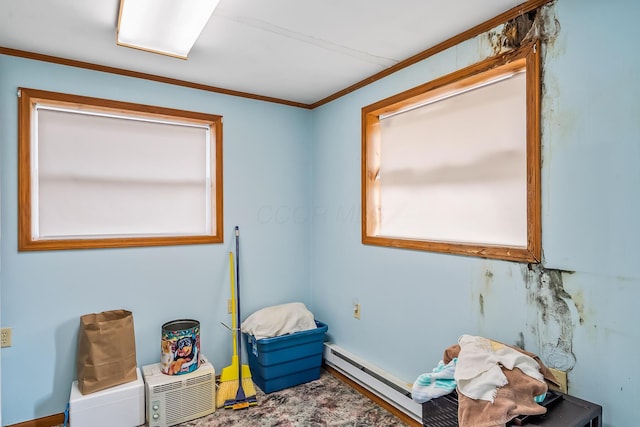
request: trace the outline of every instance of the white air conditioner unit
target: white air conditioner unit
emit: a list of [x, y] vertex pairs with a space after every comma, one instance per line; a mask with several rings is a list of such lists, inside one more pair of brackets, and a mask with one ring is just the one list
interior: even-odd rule
[[146, 417], [148, 427], [167, 427], [208, 415], [215, 412], [215, 392], [216, 388], [215, 379], [215, 368], [201, 355], [201, 363], [199, 368], [189, 374], [169, 375], [162, 373], [160, 363], [143, 366], [142, 371], [145, 385], [146, 405]]

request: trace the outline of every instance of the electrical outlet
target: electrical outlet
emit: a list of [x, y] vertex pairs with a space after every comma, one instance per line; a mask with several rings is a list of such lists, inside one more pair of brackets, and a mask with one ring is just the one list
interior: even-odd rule
[[[567, 372], [565, 371], [558, 370], [553, 368], [549, 368], [549, 369], [556, 379], [560, 385], [561, 386], [557, 389], [564, 393], [568, 393], [568, 379]], [[555, 388], [557, 387], [552, 387]]]
[[353, 311], [354, 318], [359, 319], [360, 319], [360, 305], [361, 304], [358, 303], [354, 304]]
[[1, 347], [10, 347], [12, 342], [12, 329], [8, 327], [1, 329]]
[[228, 314], [232, 314], [233, 310], [232, 304], [232, 300], [230, 299], [228, 299], [227, 304]]

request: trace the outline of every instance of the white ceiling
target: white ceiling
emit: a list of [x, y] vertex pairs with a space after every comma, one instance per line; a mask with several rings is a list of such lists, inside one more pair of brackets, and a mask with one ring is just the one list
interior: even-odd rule
[[0, 0], [0, 47], [20, 50], [151, 74], [221, 88], [307, 104], [312, 104], [525, 2], [518, 0], [222, 0], [186, 60], [177, 59], [116, 45], [116, 28], [120, 0]]

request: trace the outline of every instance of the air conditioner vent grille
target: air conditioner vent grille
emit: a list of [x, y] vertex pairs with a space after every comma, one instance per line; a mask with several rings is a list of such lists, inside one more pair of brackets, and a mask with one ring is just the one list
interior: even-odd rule
[[200, 384], [181, 390], [173, 391], [169, 392], [165, 395], [166, 421], [169, 424], [179, 423], [182, 420], [187, 419], [203, 412], [210, 410], [214, 400], [213, 391], [210, 383], [201, 382]]
[[186, 386], [188, 387], [205, 382], [209, 382], [212, 380], [212, 376], [209, 372], [208, 374], [193, 378], [190, 378], [186, 380]]
[[170, 391], [182, 388], [182, 381], [175, 381], [175, 382], [163, 384], [153, 387], [153, 392], [156, 393], [161, 393]]

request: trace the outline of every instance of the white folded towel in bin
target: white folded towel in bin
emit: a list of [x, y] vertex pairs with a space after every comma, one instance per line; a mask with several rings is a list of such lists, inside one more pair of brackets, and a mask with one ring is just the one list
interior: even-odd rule
[[266, 307], [255, 312], [246, 318], [241, 325], [241, 331], [248, 334], [253, 335], [256, 339], [269, 338], [306, 330], [315, 329], [317, 326], [315, 322], [313, 313], [309, 311], [303, 303], [298, 302], [290, 303]]

